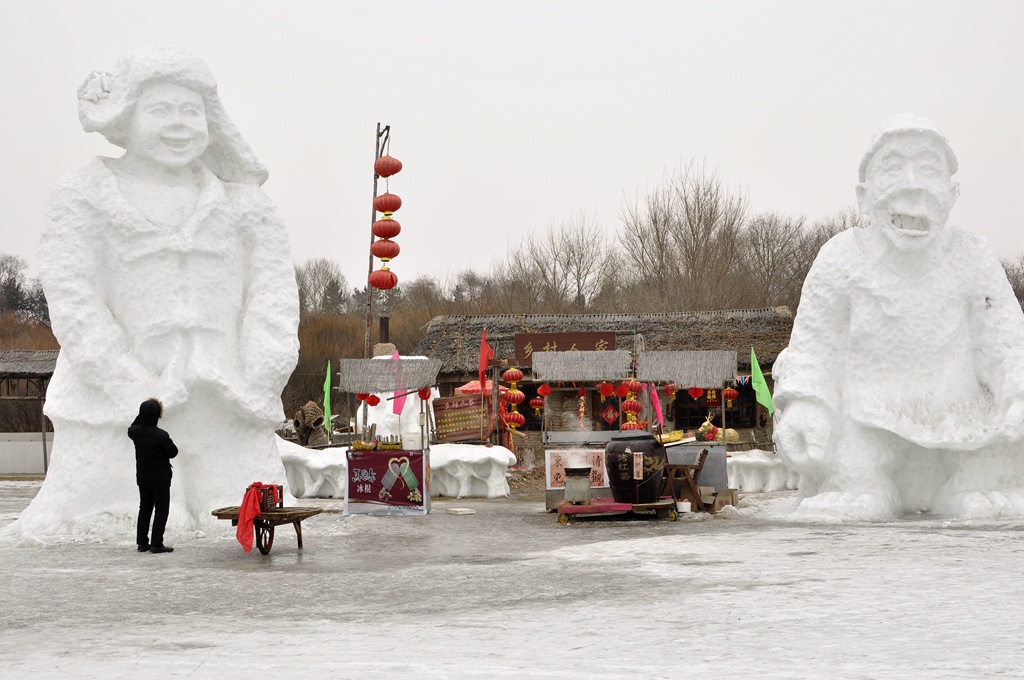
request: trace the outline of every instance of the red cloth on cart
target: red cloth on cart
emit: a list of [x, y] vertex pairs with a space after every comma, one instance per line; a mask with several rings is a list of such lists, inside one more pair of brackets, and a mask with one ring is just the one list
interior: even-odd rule
[[278, 493], [276, 485], [254, 482], [247, 489], [240, 507], [236, 534], [236, 538], [243, 548], [246, 554], [251, 551], [254, 537], [254, 519], [261, 515], [262, 489], [271, 488], [275, 506], [279, 502]]

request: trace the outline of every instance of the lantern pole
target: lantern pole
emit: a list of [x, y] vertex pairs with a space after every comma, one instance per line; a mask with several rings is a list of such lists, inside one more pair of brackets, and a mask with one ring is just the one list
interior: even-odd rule
[[[364, 356], [365, 360], [371, 358], [371, 337], [373, 288], [369, 283], [369, 278], [373, 271], [373, 257], [372, 248], [375, 238], [371, 224], [376, 221], [376, 208], [371, 202], [371, 220], [370, 241], [371, 251], [369, 257], [367, 284], [366, 317], [365, 324]], [[376, 129], [375, 163], [380, 158], [382, 149], [390, 140], [390, 125], [384, 126], [383, 130], [378, 121]], [[373, 180], [373, 199], [377, 198], [378, 183], [379, 177], [375, 168]]]

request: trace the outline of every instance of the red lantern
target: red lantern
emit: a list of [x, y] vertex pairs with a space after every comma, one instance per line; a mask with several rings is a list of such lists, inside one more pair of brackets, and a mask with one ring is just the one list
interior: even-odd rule
[[695, 400], [698, 400], [704, 393], [703, 389], [696, 387], [692, 387], [688, 390], [688, 394]]
[[545, 401], [543, 397], [538, 396], [531, 399], [529, 403], [531, 407], [533, 407], [536, 415], [540, 415], [541, 409], [544, 407]]
[[374, 164], [375, 173], [381, 177], [389, 177], [400, 172], [403, 166], [399, 159], [386, 155], [377, 159]]
[[625, 384], [621, 384], [616, 386], [614, 392], [617, 397], [622, 398], [626, 397], [628, 393], [628, 389]]
[[509, 428], [514, 429], [525, 424], [525, 417], [523, 414], [516, 412], [509, 412], [502, 417]]
[[727, 401], [727, 407], [732, 407], [732, 401], [738, 398], [739, 394], [737, 390], [730, 386], [723, 390], [722, 395]]
[[386, 213], [392, 213], [401, 208], [402, 200], [397, 194], [385, 193], [374, 198], [373, 204], [376, 211]]
[[599, 389], [602, 399], [606, 398], [612, 395], [615, 389], [613, 385], [606, 381], [599, 384]]
[[668, 382], [665, 387], [665, 391], [669, 398], [674, 400], [677, 392], [677, 388], [674, 382]]
[[369, 285], [380, 290], [388, 290], [393, 288], [398, 284], [398, 276], [393, 272], [386, 268], [382, 268], [371, 273], [368, 279]]
[[523, 375], [522, 371], [516, 368], [509, 368], [503, 373], [502, 378], [505, 381], [511, 383], [515, 383], [523, 379]]
[[639, 382], [634, 379], [632, 379], [623, 384], [627, 385], [628, 392], [635, 394], [639, 394], [642, 390], [642, 386], [640, 382]]
[[377, 395], [371, 394], [366, 397], [366, 403], [370, 406], [376, 406], [380, 403], [380, 399]]
[[431, 388], [428, 386], [418, 389], [417, 395], [420, 399], [425, 401], [429, 399], [431, 395]]
[[371, 254], [385, 262], [398, 256], [400, 252], [400, 247], [396, 242], [386, 239], [380, 239], [371, 244]]
[[384, 219], [373, 222], [372, 229], [374, 235], [380, 238], [395, 238], [401, 231], [401, 225], [397, 220], [391, 219]]
[[642, 425], [635, 421], [629, 421], [624, 423], [623, 423], [620, 429], [623, 431], [634, 430], [639, 430], [643, 429]]
[[642, 406], [639, 402], [634, 399], [628, 399], [623, 401], [620, 407], [622, 411], [628, 414], [636, 414], [640, 412], [642, 408]]
[[356, 393], [355, 395], [357, 399], [357, 400], [362, 401], [366, 400], [369, 395], [368, 393]]
[[508, 403], [517, 405], [522, 403], [525, 399], [525, 394], [520, 390], [513, 388], [505, 392], [501, 397]]
[[549, 396], [552, 392], [552, 388], [547, 384], [543, 384], [538, 387], [537, 391], [540, 396], [545, 397]]

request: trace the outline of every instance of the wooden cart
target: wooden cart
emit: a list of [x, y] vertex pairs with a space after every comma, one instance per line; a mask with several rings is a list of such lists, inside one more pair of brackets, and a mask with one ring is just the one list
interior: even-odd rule
[[568, 523], [571, 515], [590, 516], [628, 513], [645, 514], [654, 514], [661, 518], [665, 518], [671, 521], [676, 521], [678, 516], [674, 499], [662, 497], [651, 503], [623, 503], [617, 502], [610, 498], [592, 498], [587, 503], [579, 504], [563, 501], [557, 506], [558, 522], [564, 525]]
[[[321, 513], [323, 509], [314, 507], [283, 507], [283, 488], [278, 485], [278, 504], [273, 507], [261, 509], [261, 514], [253, 520], [256, 545], [262, 555], [268, 554], [273, 546], [275, 527], [284, 524], [293, 524], [296, 533], [298, 549], [303, 549], [303, 544], [301, 524], [303, 520]], [[232, 526], [237, 526], [239, 517], [240, 506], [231, 506], [212, 510], [212, 515], [219, 519], [232, 521]]]

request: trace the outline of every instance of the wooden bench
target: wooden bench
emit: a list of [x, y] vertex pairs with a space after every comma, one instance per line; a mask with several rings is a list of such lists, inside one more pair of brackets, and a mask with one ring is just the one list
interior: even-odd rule
[[703, 467], [710, 453], [706, 448], [700, 450], [693, 464], [676, 464], [666, 463], [662, 486], [662, 495], [671, 497], [677, 500], [689, 500], [694, 511], [704, 512], [708, 510], [701, 498], [698, 484]]

